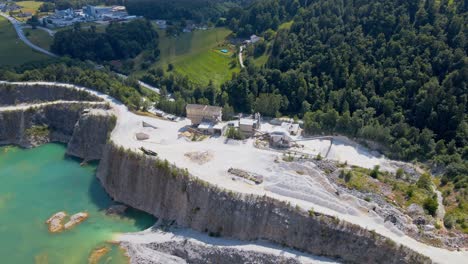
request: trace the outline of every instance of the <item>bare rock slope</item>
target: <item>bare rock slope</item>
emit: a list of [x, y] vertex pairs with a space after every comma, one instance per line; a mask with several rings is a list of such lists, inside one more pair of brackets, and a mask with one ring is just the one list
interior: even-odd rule
[[375, 233], [332, 217], [311, 212], [304, 212], [285, 203], [266, 197], [236, 194], [211, 185], [192, 176], [185, 170], [179, 169], [163, 161], [108, 144], [105, 150], [97, 174], [107, 192], [117, 200], [136, 208], [150, 213], [163, 220], [174, 220], [178, 225], [217, 236], [225, 236], [243, 240], [266, 240], [316, 255], [330, 257], [352, 263], [430, 263], [429, 259], [391, 241]]

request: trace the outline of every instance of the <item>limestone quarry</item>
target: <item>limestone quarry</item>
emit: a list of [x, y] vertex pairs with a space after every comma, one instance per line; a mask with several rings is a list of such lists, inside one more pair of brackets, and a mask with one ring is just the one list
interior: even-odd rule
[[[406, 228], [415, 228], [409, 217], [397, 211], [392, 215], [399, 221], [387, 221], [390, 209], [386, 209], [386, 204], [366, 201], [364, 197], [352, 192], [344, 192], [324, 169], [342, 163], [368, 168], [378, 164], [383, 171], [395, 172], [398, 164], [344, 138], [302, 140], [300, 149], [295, 149], [291, 159], [285, 159], [285, 153], [270, 149], [255, 147], [255, 138], [242, 141], [229, 140], [223, 137], [213, 137], [200, 141], [189, 141], [181, 135], [191, 123], [188, 119], [176, 122], [133, 114], [122, 104], [109, 96], [86, 88], [65, 84], [36, 82], [31, 83], [2, 83], [9, 88], [0, 89], [0, 144], [13, 144], [25, 147], [30, 147], [49, 142], [62, 142], [68, 144], [67, 154], [87, 160], [100, 160], [97, 176], [106, 190], [116, 201], [151, 214], [172, 227], [167, 233], [155, 228], [139, 234], [127, 234], [118, 238], [127, 250], [133, 263], [201, 263], [205, 260], [216, 261], [225, 257], [226, 263], [254, 262], [259, 263], [275, 263], [276, 258], [282, 254], [282, 263], [312, 263], [335, 262], [360, 263], [466, 263], [468, 253], [463, 249], [457, 251], [428, 245], [413, 238]], [[249, 175], [260, 175], [263, 181], [255, 183], [227, 172], [233, 167]], [[313, 161], [306, 156], [319, 153], [331, 163]], [[144, 155], [141, 147], [157, 155]], [[142, 141], [137, 138], [139, 132], [146, 135]]]

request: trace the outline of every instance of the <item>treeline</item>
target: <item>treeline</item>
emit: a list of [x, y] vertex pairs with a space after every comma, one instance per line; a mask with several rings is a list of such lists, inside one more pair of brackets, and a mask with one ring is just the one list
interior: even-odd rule
[[150, 19], [184, 20], [193, 20], [198, 23], [210, 21], [215, 22], [231, 8], [238, 6], [241, 6], [252, 1], [253, 0], [174, 0], [170, 1], [164, 0], [130, 0], [125, 2], [125, 6], [130, 14], [135, 15], [143, 16]]
[[104, 70], [96, 70], [94, 66], [85, 63], [64, 59], [60, 61], [32, 67], [27, 66], [14, 69], [10, 68], [0, 68], [0, 79], [11, 81], [44, 81], [70, 83], [90, 88], [112, 96], [127, 105], [132, 110], [137, 110], [144, 106], [142, 98], [142, 92], [139, 86], [131, 80], [125, 81], [117, 77], [113, 74]]
[[246, 37], [255, 34], [260, 34], [268, 29], [277, 30], [281, 23], [292, 19], [298, 12], [302, 5], [306, 5], [307, 1], [301, 0], [264, 0], [262, 1], [255, 1], [252, 5], [247, 8], [243, 8], [239, 7], [230, 9], [226, 16], [227, 20], [227, 24], [231, 30], [232, 30], [240, 37]]
[[97, 32], [96, 27], [92, 26], [88, 29], [81, 28], [80, 24], [75, 24], [73, 29], [60, 31], [55, 34], [54, 41], [51, 47], [52, 52], [62, 55], [66, 55], [83, 60], [105, 61], [109, 60], [133, 58], [145, 49], [152, 49], [156, 57], [160, 55], [157, 47], [158, 35], [156, 31], [148, 20], [138, 19], [127, 23], [112, 23], [106, 27], [105, 32]]
[[[220, 101], [222, 96], [220, 93], [220, 88], [215, 86], [211, 81], [208, 86], [201, 86], [190, 81], [187, 77], [171, 71], [167, 73], [161, 68], [147, 70], [146, 74], [140, 80], [160, 88], [161, 92], [160, 100], [158, 101], [157, 106], [161, 110], [181, 116], [185, 116], [185, 105], [192, 103], [216, 105], [222, 105]], [[227, 94], [224, 94], [224, 102], [227, 102]], [[173, 99], [169, 100], [169, 95]]]

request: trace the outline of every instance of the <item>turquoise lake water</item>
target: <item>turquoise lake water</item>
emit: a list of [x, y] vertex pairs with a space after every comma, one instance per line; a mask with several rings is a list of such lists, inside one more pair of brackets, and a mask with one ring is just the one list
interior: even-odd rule
[[[116, 233], [133, 232], [143, 230], [149, 227], [154, 223], [155, 219], [147, 214], [130, 210], [124, 217], [106, 215], [105, 211], [113, 202], [95, 177], [96, 165], [80, 166], [79, 161], [65, 157], [65, 146], [58, 144], [48, 144], [34, 149], [26, 150], [15, 147], [0, 147], [0, 263], [88, 263], [88, 259], [93, 250], [99, 247], [107, 246], [112, 250], [100, 259], [99, 263], [124, 263], [128, 262], [123, 253], [117, 246], [108, 243]], [[49, 217], [59, 211], [64, 211], [70, 215], [80, 212], [89, 212], [89, 218], [73, 229], [54, 234], [49, 233], [48, 228], [45, 222]]]

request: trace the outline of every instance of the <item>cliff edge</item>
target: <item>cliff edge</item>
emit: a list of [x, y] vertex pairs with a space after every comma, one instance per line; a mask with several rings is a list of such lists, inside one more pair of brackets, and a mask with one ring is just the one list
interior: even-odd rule
[[333, 217], [311, 212], [307, 212], [271, 198], [239, 194], [221, 189], [190, 175], [187, 171], [171, 165], [166, 161], [136, 153], [113, 144], [107, 144], [98, 169], [97, 175], [107, 192], [116, 200], [152, 214], [162, 220], [172, 220], [181, 226], [207, 233], [212, 236], [225, 236], [243, 240], [266, 240], [319, 256], [326, 256], [350, 263], [431, 263], [430, 259], [402, 246], [398, 246], [392, 241], [376, 233]]

